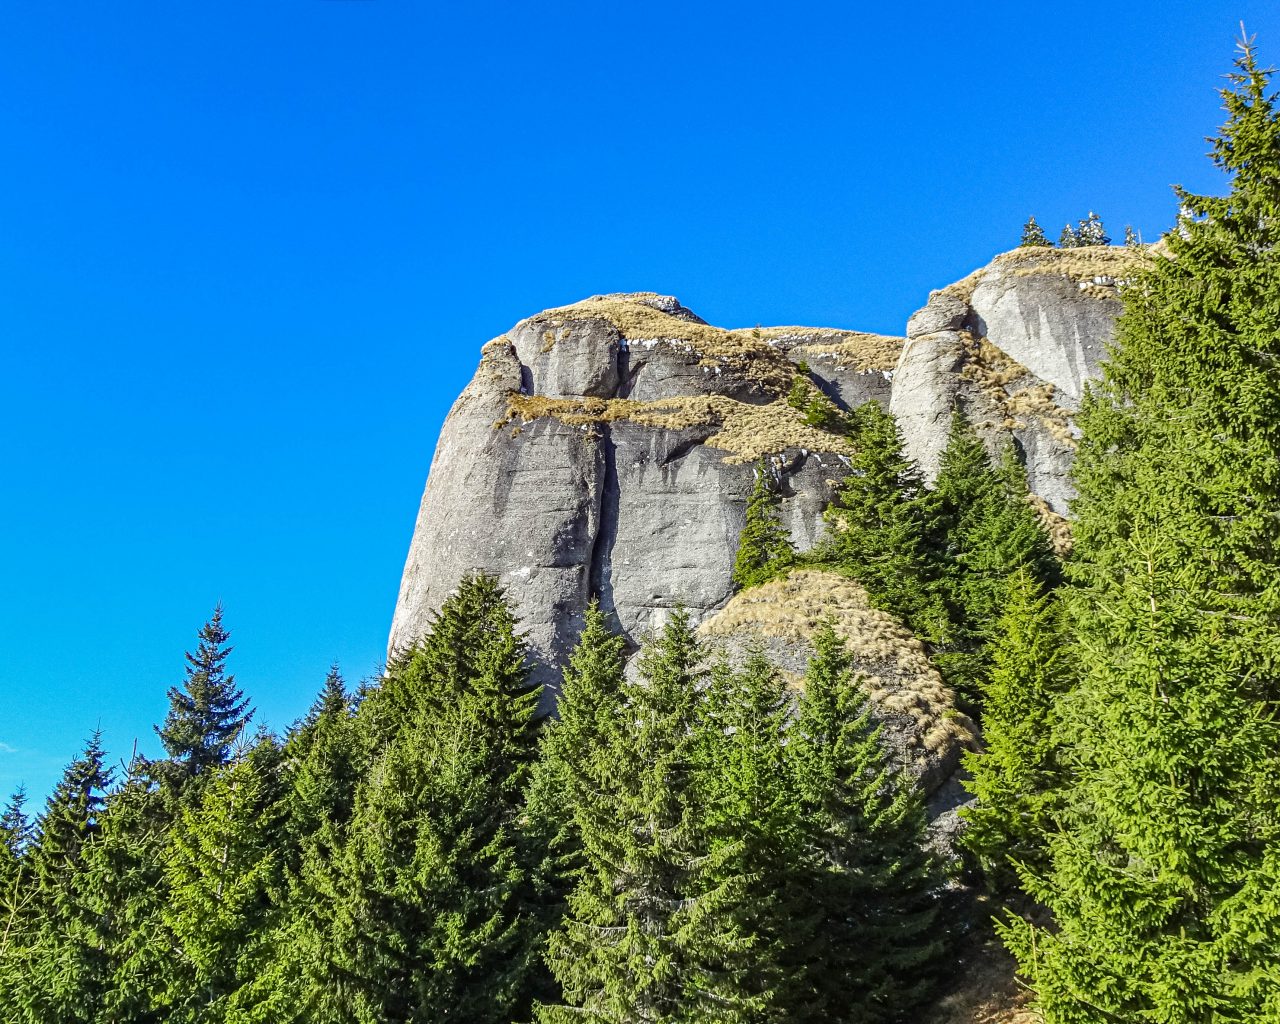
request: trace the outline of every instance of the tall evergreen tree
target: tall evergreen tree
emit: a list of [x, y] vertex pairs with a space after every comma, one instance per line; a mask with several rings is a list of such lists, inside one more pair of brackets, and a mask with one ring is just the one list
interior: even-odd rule
[[1095, 212], [1090, 211], [1086, 219], [1079, 221], [1076, 233], [1078, 240], [1077, 244], [1081, 246], [1088, 246], [1109, 245], [1111, 241], [1110, 237], [1106, 235], [1101, 219]]
[[761, 460], [757, 465], [753, 489], [746, 506], [746, 517], [732, 573], [732, 579], [737, 588], [744, 589], [758, 585], [787, 567], [794, 560], [794, 548], [779, 516], [779, 497], [774, 479], [765, 461]]
[[992, 888], [1003, 891], [1013, 886], [1016, 865], [1036, 871], [1043, 869], [1054, 789], [1059, 783], [1058, 738], [1054, 718], [1056, 701], [1066, 688], [1065, 632], [1059, 603], [1026, 566], [1007, 577], [1004, 610], [991, 632], [991, 670], [982, 687], [984, 749], [964, 755], [970, 777], [964, 785], [978, 800], [962, 812], [968, 824], [961, 841], [978, 859]]
[[951, 623], [947, 643], [933, 652], [939, 668], [973, 710], [981, 710], [981, 691], [989, 666], [988, 642], [1002, 609], [1008, 576], [1025, 568], [1041, 587], [1059, 583], [1060, 569], [1048, 537], [1029, 501], [1025, 472], [1010, 442], [998, 465], [993, 465], [982, 440], [963, 411], [954, 412], [948, 442], [944, 449], [934, 490], [938, 513], [936, 547], [944, 552], [940, 585]]
[[721, 860], [714, 856], [698, 794], [700, 652], [686, 613], [677, 609], [662, 634], [643, 651], [639, 678], [624, 687], [625, 714], [611, 740], [588, 769], [595, 790], [575, 807], [587, 863], [573, 893], [564, 927], [551, 938], [549, 958], [568, 1005], [541, 1007], [538, 1018], [545, 1022], [594, 1021], [656, 1024], [744, 1020], [758, 1005], [744, 979], [748, 944], [734, 918], [734, 905], [741, 896], [743, 879], [724, 879]]
[[754, 650], [736, 672], [723, 658], [712, 667], [707, 683], [705, 721], [700, 729], [704, 742], [699, 761], [700, 798], [716, 865], [715, 878], [743, 890], [733, 906], [734, 918], [751, 946], [745, 951], [743, 982], [756, 1007], [736, 1018], [745, 1021], [775, 1021], [784, 1013], [782, 961], [786, 951], [809, 943], [808, 925], [793, 882], [797, 848], [798, 807], [787, 771], [786, 748], [788, 725], [795, 704], [779, 671], [760, 650]]
[[0, 1011], [6, 1019], [25, 1024], [55, 1020], [72, 1024], [97, 1020], [109, 982], [106, 958], [96, 939], [92, 911], [86, 902], [86, 879], [89, 849], [99, 836], [105, 793], [111, 784], [111, 773], [104, 764], [100, 732], [93, 733], [83, 753], [65, 769], [38, 822], [36, 836], [29, 853], [31, 873], [26, 883], [32, 887], [32, 898], [26, 902], [16, 923], [16, 939], [0, 990]]
[[929, 541], [936, 533], [936, 507], [932, 494], [925, 489], [917, 468], [903, 453], [903, 442], [895, 418], [875, 402], [867, 402], [852, 414], [855, 453], [838, 497], [827, 512], [832, 534], [825, 555], [865, 586], [873, 604], [902, 618], [917, 634], [933, 642], [946, 642], [949, 626], [947, 612], [939, 590], [939, 561]]
[[235, 685], [234, 676], [227, 673], [225, 663], [232, 649], [228, 645], [230, 635], [223, 625], [223, 610], [220, 603], [207, 623], [200, 629], [197, 651], [186, 653], [186, 677], [181, 687], [171, 687], [168, 693], [170, 705], [164, 725], [156, 730], [170, 758], [167, 776], [177, 787], [227, 763], [235, 739], [242, 735], [253, 713], [248, 700]]
[[1058, 241], [1058, 248], [1072, 248], [1079, 247], [1084, 244], [1081, 239], [1077, 229], [1072, 228], [1070, 224], [1064, 226]]
[[1082, 681], [1062, 711], [1071, 781], [1046, 876], [1025, 878], [1030, 890], [1053, 913], [1053, 929], [1015, 922], [1008, 937], [1050, 1024], [1105, 1020], [1180, 1022], [1275, 1020], [1280, 902], [1275, 869], [1280, 832], [1276, 706], [1280, 693], [1280, 369], [1280, 120], [1268, 78], [1246, 41], [1223, 97], [1229, 117], [1213, 143], [1213, 161], [1231, 177], [1229, 195], [1205, 198], [1177, 190], [1185, 212], [1166, 239], [1171, 259], [1156, 258], [1128, 289], [1112, 358], [1082, 408], [1073, 577], [1081, 593], [1073, 603]]
[[347, 839], [341, 851], [328, 961], [317, 976], [327, 980], [326, 1011], [343, 1021], [435, 1021], [443, 1018], [504, 1024], [527, 1011], [537, 947], [530, 937], [535, 919], [523, 897], [529, 888], [519, 853], [524, 794], [537, 742], [535, 711], [539, 690], [530, 683], [524, 644], [503, 593], [491, 576], [468, 577], [444, 606], [420, 648], [394, 665], [384, 685], [363, 701], [358, 718], [374, 717], [359, 728], [379, 738], [375, 759], [358, 792]]
[[799, 913], [812, 919], [812, 942], [794, 946], [782, 961], [793, 983], [785, 998], [791, 1020], [828, 1024], [915, 1020], [936, 976], [930, 969], [943, 948], [938, 896], [941, 881], [933, 858], [924, 847], [924, 815], [918, 791], [897, 775], [880, 743], [880, 730], [871, 719], [869, 702], [852, 670], [850, 654], [829, 624], [819, 630], [788, 752], [800, 806], [806, 875], [799, 886], [808, 903]]
[[25, 812], [26, 792], [21, 786], [8, 803], [0, 819], [0, 1010], [16, 1016], [19, 972], [27, 969], [28, 931], [35, 919], [32, 911], [36, 893], [31, 877], [30, 852], [35, 832]]
[[269, 774], [278, 762], [269, 740], [260, 740], [208, 776], [197, 805], [183, 808], [170, 836], [164, 860], [168, 903], [162, 916], [174, 950], [166, 979], [166, 1019], [174, 1024], [212, 1024], [231, 1021], [266, 1024], [278, 1018], [273, 991], [261, 983], [269, 952], [268, 941], [277, 911], [279, 856], [279, 812]]

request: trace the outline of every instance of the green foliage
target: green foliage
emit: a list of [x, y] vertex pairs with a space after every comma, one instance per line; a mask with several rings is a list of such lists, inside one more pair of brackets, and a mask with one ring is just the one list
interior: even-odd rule
[[991, 630], [990, 671], [982, 686], [984, 749], [965, 753], [965, 764], [970, 776], [964, 787], [978, 799], [961, 813], [969, 825], [961, 837], [964, 844], [978, 859], [991, 886], [1000, 891], [1011, 889], [1017, 865], [1038, 873], [1045, 867], [1045, 840], [1051, 829], [1053, 790], [1060, 784], [1059, 743], [1055, 719], [1056, 701], [1066, 689], [1067, 659], [1065, 652], [1066, 634], [1059, 603], [1025, 565], [1007, 577], [1003, 612]]
[[780, 955], [789, 983], [784, 999], [793, 1020], [819, 1022], [915, 1021], [936, 975], [931, 969], [944, 946], [938, 921], [940, 878], [935, 861], [924, 849], [924, 814], [917, 790], [899, 778], [887, 759], [865, 695], [853, 673], [850, 655], [829, 624], [814, 637], [816, 653], [806, 673], [804, 691], [788, 750], [800, 812], [803, 872], [791, 883], [799, 899], [791, 914], [807, 924], [808, 943], [796, 943]]
[[894, 417], [874, 402], [867, 402], [851, 415], [856, 451], [839, 495], [826, 512], [831, 536], [820, 556], [856, 578], [867, 590], [873, 604], [898, 616], [923, 638], [936, 643], [946, 642], [950, 625], [938, 581], [941, 570], [934, 544], [937, 512], [933, 496], [925, 487], [917, 469], [903, 453], [903, 442]]
[[1072, 248], [1081, 246], [1083, 243], [1080, 238], [1078, 231], [1067, 224], [1064, 227], [1058, 241], [1058, 248]]
[[643, 652], [639, 678], [622, 686], [625, 713], [588, 771], [589, 781], [576, 796], [575, 814], [585, 853], [585, 867], [569, 900], [569, 916], [550, 940], [549, 964], [563, 988], [565, 1005], [541, 1006], [538, 1019], [545, 1022], [589, 1020], [617, 1022], [739, 1021], [761, 1007], [743, 982], [748, 945], [733, 914], [745, 880], [725, 873], [729, 857], [714, 852], [699, 798], [698, 756], [702, 743], [699, 716], [700, 654], [687, 614], [677, 609], [658, 640]]
[[232, 649], [227, 645], [231, 635], [223, 626], [223, 609], [218, 604], [211, 618], [199, 631], [199, 642], [195, 653], [186, 653], [186, 676], [182, 687], [171, 687], [168, 693], [170, 705], [164, 725], [156, 730], [171, 760], [164, 777], [178, 789], [200, 776], [227, 763], [233, 743], [244, 731], [253, 714], [248, 701], [235, 685], [234, 676], [226, 674], [225, 663]]
[[1048, 247], [1052, 245], [1034, 216], [1030, 216], [1023, 228], [1020, 243], [1020, 247]]
[[1101, 219], [1095, 212], [1089, 211], [1087, 218], [1078, 222], [1078, 227], [1075, 233], [1077, 240], [1076, 244], [1080, 246], [1088, 246], [1107, 245], [1111, 244], [1111, 238], [1106, 235]]
[[793, 563], [795, 553], [787, 532], [780, 520], [778, 491], [767, 465], [763, 460], [757, 464], [753, 489], [746, 506], [746, 517], [732, 574], [732, 579], [737, 588], [744, 589], [758, 585], [783, 571]]
[[984, 444], [965, 415], [958, 410], [954, 415], [933, 493], [937, 511], [935, 546], [942, 552], [939, 588], [945, 602], [950, 623], [947, 641], [933, 653], [940, 670], [972, 709], [982, 708], [981, 690], [990, 666], [988, 644], [1004, 601], [1007, 578], [1024, 567], [1041, 587], [1052, 587], [1060, 581], [1060, 569], [1048, 537], [1029, 502], [1025, 472], [1010, 442], [998, 465], [992, 466]]
[[1276, 704], [1280, 690], [1280, 333], [1280, 118], [1264, 72], [1246, 43], [1223, 97], [1229, 117], [1212, 145], [1215, 163], [1231, 177], [1228, 196], [1204, 197], [1177, 191], [1185, 212], [1167, 238], [1171, 259], [1157, 259], [1124, 291], [1126, 305], [1110, 362], [1082, 408], [1073, 579], [1080, 594], [1072, 602], [1082, 681], [1059, 711], [1069, 780], [1045, 875], [1024, 874], [1024, 883], [1054, 916], [1053, 928], [1012, 921], [1006, 934], [1050, 1024], [1105, 1020], [1183, 1022], [1274, 1020], [1277, 1001], [1280, 817]]
[[307, 999], [342, 1021], [508, 1021], [524, 1012], [533, 982], [536, 915], [526, 906], [527, 870], [519, 858], [524, 792], [537, 742], [534, 712], [539, 692], [528, 680], [525, 649], [502, 591], [492, 576], [467, 577], [441, 610], [419, 648], [392, 668], [382, 687], [368, 695], [357, 717], [357, 728], [378, 739], [375, 756], [358, 790], [347, 837], [337, 858], [335, 882], [318, 876], [317, 889], [335, 895], [325, 962], [314, 970], [320, 986]]

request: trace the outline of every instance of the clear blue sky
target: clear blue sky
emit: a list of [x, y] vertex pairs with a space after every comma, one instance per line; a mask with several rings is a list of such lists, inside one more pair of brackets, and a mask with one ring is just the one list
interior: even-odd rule
[[406, 547], [441, 420], [476, 365], [479, 346], [527, 314], [598, 292], [634, 289], [673, 293], [711, 322], [730, 326], [805, 323], [897, 332], [928, 294], [1013, 244], [1031, 212], [1053, 233], [1095, 208], [1118, 237], [1128, 221], [1152, 238], [1172, 220], [1171, 182], [1217, 189], [1203, 139], [1220, 121], [1216, 92], [1242, 17], [1269, 59], [1280, 60], [1280, 8], [1271, 0], [1066, 4], [845, 3], [429, 4], [406, 0], [12, 1], [0, 10], [0, 792], [24, 781], [38, 798], [99, 722], [114, 755], [159, 749], [152, 734], [199, 626], [221, 599], [237, 647], [231, 664], [268, 724], [282, 728], [303, 711], [335, 658], [353, 682], [374, 671], [382, 655]]

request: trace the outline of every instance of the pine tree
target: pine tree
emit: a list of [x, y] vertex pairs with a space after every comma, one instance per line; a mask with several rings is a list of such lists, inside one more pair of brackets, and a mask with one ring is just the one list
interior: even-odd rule
[[733, 917], [745, 880], [723, 878], [721, 860], [713, 855], [698, 793], [700, 652], [686, 612], [676, 610], [661, 635], [642, 653], [639, 678], [624, 687], [625, 712], [617, 730], [588, 769], [594, 792], [584, 795], [575, 809], [587, 859], [562, 929], [551, 937], [549, 960], [568, 1005], [540, 1007], [539, 1021], [662, 1022], [740, 1021], [756, 1007], [744, 977], [748, 945]]
[[164, 725], [156, 730], [170, 758], [164, 776], [180, 789], [189, 781], [227, 763], [234, 740], [242, 735], [253, 714], [248, 700], [235, 685], [234, 676], [226, 673], [225, 663], [232, 649], [227, 646], [230, 635], [223, 625], [223, 608], [218, 604], [210, 620], [199, 630], [199, 643], [195, 653], [187, 653], [186, 679], [181, 687], [171, 687], [168, 693], [170, 705]]
[[244, 747], [225, 765], [209, 774], [197, 805], [183, 808], [169, 838], [164, 860], [168, 902], [162, 917], [174, 951], [167, 974], [163, 1000], [172, 1024], [211, 1024], [224, 1021], [267, 1022], [277, 1019], [271, 990], [261, 982], [269, 953], [267, 942], [277, 913], [279, 816], [269, 775], [277, 759], [260, 739], [254, 747]]
[[530, 841], [535, 844], [533, 855], [540, 863], [536, 878], [548, 925], [554, 926], [563, 914], [566, 900], [585, 867], [583, 845], [577, 822], [579, 805], [590, 799], [595, 782], [590, 771], [607, 748], [618, 745], [615, 735], [621, 724], [626, 640], [609, 629], [607, 618], [595, 600], [587, 609], [583, 630], [565, 668], [561, 692], [557, 702], [557, 717], [544, 727], [529, 792], [526, 814]]
[[1076, 233], [1078, 246], [1086, 246], [1109, 245], [1111, 241], [1110, 237], [1106, 235], [1101, 219], [1095, 212], [1090, 211], [1086, 219], [1080, 221]]
[[933, 653], [942, 673], [973, 710], [981, 709], [981, 689], [991, 661], [986, 647], [1003, 606], [1007, 577], [1025, 567], [1040, 586], [1055, 586], [1059, 581], [1059, 566], [1048, 537], [1029, 501], [1025, 472], [1010, 442], [1006, 447], [998, 465], [993, 465], [981, 438], [962, 411], [954, 412], [949, 437], [942, 455], [934, 492], [938, 515], [936, 546], [944, 552], [941, 585], [951, 623], [948, 643]]
[[0, 1010], [9, 1019], [26, 1024], [55, 1020], [69, 1024], [93, 1021], [100, 1012], [109, 981], [105, 955], [95, 940], [92, 912], [87, 905], [85, 881], [90, 848], [98, 838], [105, 793], [111, 784], [111, 772], [105, 767], [100, 732], [93, 733], [82, 754], [65, 769], [38, 822], [36, 837], [23, 859], [30, 859], [31, 899], [20, 916], [15, 947], [6, 966]]
[[902, 618], [919, 636], [935, 643], [945, 642], [950, 624], [939, 589], [940, 562], [931, 542], [936, 532], [936, 507], [916, 468], [903, 454], [903, 442], [894, 417], [872, 401], [853, 412], [855, 453], [840, 493], [826, 513], [831, 534], [823, 556], [864, 585], [873, 604]]
[[746, 589], [764, 582], [789, 566], [794, 558], [794, 548], [779, 516], [779, 496], [771, 473], [765, 461], [761, 460], [757, 465], [753, 490], [747, 502], [745, 524], [740, 536], [739, 545], [731, 578], [738, 588]]
[[87, 849], [84, 898], [92, 922], [93, 944], [103, 952], [107, 982], [100, 1019], [123, 1024], [160, 1024], [168, 1019], [164, 996], [165, 979], [171, 963], [171, 945], [163, 923], [163, 912], [168, 903], [163, 852], [170, 816], [145, 759], [132, 757], [123, 783], [108, 793], [97, 840]]
[[798, 806], [787, 774], [786, 737], [794, 703], [781, 674], [761, 650], [752, 650], [737, 672], [722, 658], [708, 674], [705, 720], [700, 730], [704, 743], [699, 759], [700, 799], [717, 867], [712, 881], [744, 888], [732, 909], [739, 929], [750, 941], [742, 980], [757, 1008], [737, 1019], [763, 1022], [776, 1020], [783, 1011], [780, 994], [786, 980], [781, 974], [783, 952], [808, 942], [807, 921], [796, 917], [801, 902], [792, 884], [797, 844]]
[[1130, 225], [1126, 225], [1125, 232], [1125, 238], [1124, 243], [1127, 248], [1137, 248], [1141, 246], [1141, 238], [1138, 232]]
[[21, 786], [8, 803], [0, 819], [0, 1012], [15, 1017], [18, 992], [19, 972], [27, 968], [26, 953], [29, 946], [28, 930], [34, 921], [32, 910], [35, 897], [35, 889], [31, 878], [30, 851], [36, 833], [25, 812], [26, 792]]
[[1043, 869], [1054, 789], [1060, 772], [1054, 711], [1057, 698], [1065, 689], [1066, 663], [1064, 631], [1059, 603], [1026, 566], [1006, 578], [1004, 612], [991, 630], [990, 672], [982, 687], [984, 749], [964, 755], [969, 777], [964, 786], [978, 801], [961, 812], [968, 824], [961, 841], [979, 860], [991, 888], [1004, 891], [1013, 886], [1015, 865], [1038, 872]]
[[784, 1001], [794, 1021], [828, 1024], [843, 1022], [913, 1021], [934, 980], [931, 968], [942, 949], [942, 932], [938, 923], [940, 878], [931, 855], [924, 848], [924, 815], [918, 792], [891, 767], [845, 645], [827, 623], [817, 633], [788, 753], [799, 803], [804, 873], [796, 884], [805, 900], [794, 914], [810, 921], [810, 941], [783, 952], [782, 965], [792, 982]]
[[1023, 228], [1020, 243], [1020, 247], [1050, 247], [1052, 243], [1048, 239], [1034, 216], [1030, 216]]
[[[334, 979], [324, 995], [330, 1019], [346, 1021], [507, 1021], [526, 1012], [533, 985], [534, 914], [526, 902], [528, 868], [519, 861], [524, 794], [537, 743], [535, 711], [539, 690], [530, 683], [524, 644], [501, 589], [490, 576], [469, 577], [443, 607], [420, 647], [393, 667], [384, 685], [364, 700], [357, 720], [361, 730], [381, 738], [372, 764], [359, 789], [349, 829], [338, 860], [331, 936], [318, 978]], [[373, 725], [359, 723], [368, 714], [375, 716]]]
[[1280, 337], [1275, 328], [1280, 305], [1280, 117], [1264, 71], [1246, 41], [1223, 95], [1229, 117], [1212, 145], [1214, 160], [1230, 177], [1230, 193], [1218, 199], [1177, 192], [1186, 212], [1166, 239], [1171, 259], [1155, 257], [1129, 288], [1110, 361], [1082, 408], [1073, 577], [1081, 593], [1073, 604], [1081, 682], [1061, 710], [1070, 778], [1045, 877], [1025, 876], [1027, 887], [1054, 915], [1053, 929], [1015, 921], [1008, 938], [1050, 1024], [1105, 1020], [1180, 1022], [1273, 1020], [1277, 996], [1280, 806], [1274, 781], [1280, 757], [1276, 718], [1280, 671]]
[[1059, 248], [1069, 248], [1080, 247], [1083, 243], [1077, 230], [1066, 224], [1059, 238], [1058, 245]]

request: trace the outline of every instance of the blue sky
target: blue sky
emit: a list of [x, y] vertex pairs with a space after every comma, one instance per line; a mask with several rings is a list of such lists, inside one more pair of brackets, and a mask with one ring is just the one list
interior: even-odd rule
[[1126, 221], [1153, 238], [1172, 220], [1171, 183], [1219, 189], [1203, 139], [1221, 121], [1216, 93], [1242, 19], [1260, 38], [1263, 58], [1280, 61], [1280, 10], [1273, 1], [1071, 4], [428, 4], [399, 0], [297, 0], [146, 3], [19, 0], [0, 9], [0, 790], [43, 792], [98, 724], [115, 756], [158, 749], [152, 734], [198, 628], [221, 599], [236, 647], [232, 667], [270, 725], [281, 728], [303, 711], [335, 658], [353, 683], [379, 665], [414, 517], [441, 420], [476, 365], [480, 345], [529, 313], [607, 290], [671, 292], [711, 322], [729, 326], [805, 323], [897, 332], [928, 294], [1012, 246], [1031, 212], [1053, 233], [1095, 208], [1118, 238]]

